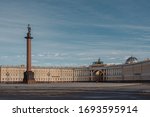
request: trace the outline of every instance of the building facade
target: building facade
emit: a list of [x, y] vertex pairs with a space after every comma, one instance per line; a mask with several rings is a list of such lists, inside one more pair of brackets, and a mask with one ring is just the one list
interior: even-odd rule
[[91, 65], [90, 68], [92, 72], [91, 74], [92, 74], [91, 76], [94, 81], [150, 81], [150, 60], [148, 59], [149, 60], [139, 61], [138, 63], [137, 59], [133, 59], [133, 57], [129, 57], [131, 58], [128, 58], [126, 62], [124, 63], [126, 64], [114, 65]]
[[[35, 79], [37, 83], [41, 83], [60, 82], [89, 82], [94, 81], [92, 82], [114, 81], [146, 81], [150, 82], [150, 60], [139, 61], [139, 62], [134, 58], [132, 57], [126, 60], [129, 60], [124, 63], [126, 64], [114, 65], [110, 65], [104, 64], [101, 62], [100, 61], [95, 63], [96, 64], [91, 65], [88, 67], [33, 67], [32, 70], [34, 73]], [[0, 66], [0, 82], [3, 83], [19, 83], [23, 82], [23, 79], [25, 70], [25, 66], [21, 65], [22, 66]]]
[[[72, 82], [85, 81], [89, 81], [90, 77], [90, 75], [89, 68], [87, 67], [33, 67], [32, 72], [33, 70], [36, 82]], [[3, 83], [21, 83], [23, 80], [24, 75], [23, 75], [25, 71], [25, 67], [23, 66], [1, 66], [0, 69], [0, 82]]]

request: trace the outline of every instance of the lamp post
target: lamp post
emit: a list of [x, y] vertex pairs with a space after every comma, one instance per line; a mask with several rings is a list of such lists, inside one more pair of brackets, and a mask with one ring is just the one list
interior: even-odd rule
[[47, 73], [48, 79], [48, 84], [50, 81], [50, 72]]
[[6, 83], [9, 83], [9, 75], [10, 75], [8, 71], [6, 74], [7, 78]]

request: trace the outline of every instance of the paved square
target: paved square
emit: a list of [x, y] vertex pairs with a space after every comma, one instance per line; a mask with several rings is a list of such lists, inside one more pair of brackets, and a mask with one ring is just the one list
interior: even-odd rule
[[39, 84], [0, 84], [0, 99], [3, 100], [73, 100], [71, 99], [76, 100], [146, 100], [150, 99], [150, 84], [148, 83], [84, 83], [79, 83], [75, 82], [77, 83], [59, 83]]

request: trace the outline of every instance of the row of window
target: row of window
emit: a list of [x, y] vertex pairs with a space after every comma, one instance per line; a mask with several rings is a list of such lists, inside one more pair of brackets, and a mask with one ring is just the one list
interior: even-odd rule
[[24, 79], [20, 78], [2, 78], [2, 81], [22, 81]]
[[122, 72], [121, 68], [116, 68], [118, 69], [111, 68], [113, 69], [107, 69], [106, 71], [106, 75], [121, 75], [122, 73]]
[[57, 78], [53, 79], [55, 78], [51, 79], [47, 79], [41, 78], [36, 78], [36, 81], [82, 81], [80, 80], [85, 81], [89, 80], [86, 78], [78, 79], [70, 78], [66, 78], [60, 79], [62, 78]]
[[[76, 78], [78, 77], [72, 78], [74, 77], [68, 78], [62, 78], [58, 77], [55, 77], [51, 78], [35, 78], [36, 81], [69, 81], [82, 80], [86, 80], [88, 79], [84, 77], [82, 78]], [[24, 79], [22, 78], [2, 78], [2, 81], [21, 81]]]

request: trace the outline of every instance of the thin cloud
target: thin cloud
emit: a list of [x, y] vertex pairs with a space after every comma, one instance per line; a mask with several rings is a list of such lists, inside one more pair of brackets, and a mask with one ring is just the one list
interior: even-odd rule
[[[9, 56], [9, 61], [6, 59], [2, 62], [0, 64], [25, 64], [26, 54], [26, 42], [24, 38], [27, 32], [27, 24], [31, 24], [32, 28], [32, 35], [34, 38], [32, 41], [32, 57], [34, 65], [79, 65], [90, 64], [99, 58], [102, 58], [104, 62], [109, 63], [124, 63], [124, 56], [128, 56], [133, 55], [142, 60], [142, 59], [150, 57], [149, 37], [150, 33], [149, 17], [148, 12], [150, 10], [145, 1], [135, 2], [127, 0], [128, 1], [103, 1], [93, 0], [95, 1], [87, 0], [78, 0], [74, 1], [70, 0], [54, 0], [56, 1], [44, 0], [42, 1], [38, 0], [28, 1], [30, 0], [22, 1], [8, 1], [7, 0], [0, 3], [0, 12], [1, 16], [0, 21], [0, 34], [1, 36], [0, 41], [1, 47], [0, 45], [1, 60], [5, 56]], [[142, 2], [143, 5], [139, 4]]]

